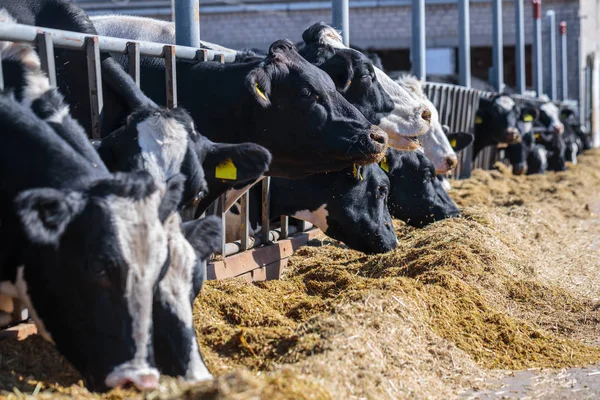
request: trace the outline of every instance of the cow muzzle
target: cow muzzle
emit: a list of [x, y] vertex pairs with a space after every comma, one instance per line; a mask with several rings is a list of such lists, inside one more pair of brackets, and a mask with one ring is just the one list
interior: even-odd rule
[[129, 384], [136, 386], [140, 390], [147, 390], [156, 389], [158, 386], [159, 374], [157, 370], [147, 366], [137, 367], [125, 364], [118, 367], [105, 378], [105, 385], [111, 388], [123, 387]]
[[509, 128], [505, 130], [504, 135], [504, 139], [503, 141], [508, 144], [512, 144], [521, 142], [521, 136], [520, 131], [516, 128]]

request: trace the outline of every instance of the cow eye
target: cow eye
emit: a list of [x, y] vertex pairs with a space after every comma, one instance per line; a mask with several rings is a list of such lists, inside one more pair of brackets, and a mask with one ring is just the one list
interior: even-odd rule
[[383, 198], [387, 196], [389, 192], [389, 188], [388, 187], [384, 185], [380, 185], [379, 187], [378, 185], [378, 195], [382, 197]]
[[310, 98], [312, 94], [312, 92], [310, 89], [306, 88], [302, 88], [299, 93], [299, 97], [303, 98], [304, 99]]

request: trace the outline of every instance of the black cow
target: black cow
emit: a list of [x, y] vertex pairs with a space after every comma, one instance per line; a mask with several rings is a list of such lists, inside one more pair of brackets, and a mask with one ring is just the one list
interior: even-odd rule
[[385, 159], [378, 164], [388, 174], [391, 184], [388, 204], [391, 215], [395, 218], [400, 219], [412, 226], [420, 228], [433, 222], [452, 217], [460, 217], [460, 212], [445, 190], [441, 181], [437, 179], [434, 165], [422, 152], [401, 152], [389, 148]]
[[505, 94], [498, 94], [490, 99], [480, 98], [479, 105], [475, 119], [475, 135], [473, 151], [473, 158], [475, 158], [480, 150], [488, 146], [503, 143], [511, 144], [519, 142], [521, 138], [517, 125], [518, 119], [520, 114], [520, 110], [512, 98]]
[[[325, 171], [338, 170], [353, 164], [367, 164], [381, 159], [387, 144], [387, 134], [371, 124], [335, 90], [335, 86], [327, 74], [310, 64], [299, 55], [292, 43], [286, 40], [279, 40], [271, 45], [268, 55], [263, 60], [244, 63], [223, 64], [212, 62], [192, 64], [185, 62], [177, 62], [178, 82], [178, 102], [189, 109], [200, 132], [211, 140], [233, 143], [249, 141], [265, 146], [274, 156], [269, 170], [269, 175], [295, 178]], [[165, 86], [164, 61], [157, 59], [142, 59], [142, 89], [153, 99], [160, 102], [165, 100]], [[142, 28], [130, 33], [128, 39], [139, 39], [152, 34], [152, 27]], [[117, 33], [98, 24], [99, 33], [111, 36]], [[128, 61], [124, 56], [118, 59], [124, 68]]]
[[[316, 174], [305, 178], [292, 180], [277, 178], [271, 178], [270, 213], [275, 216], [289, 215], [312, 223], [329, 236], [343, 242], [351, 248], [370, 254], [387, 252], [396, 247], [397, 241], [391, 217], [387, 207], [390, 183], [385, 173], [375, 163], [361, 167], [353, 167], [345, 170], [328, 173]], [[250, 227], [254, 233], [260, 231], [260, 217], [261, 191], [259, 187], [251, 189]], [[227, 215], [227, 240], [231, 241], [239, 238], [240, 214], [235, 204]]]
[[29, 109], [9, 95], [0, 95], [0, 116], [4, 154], [0, 158], [0, 213], [3, 248], [0, 254], [0, 278], [3, 294], [18, 298], [25, 303], [43, 335], [54, 342], [59, 350], [82, 374], [91, 388], [99, 389], [117, 386], [130, 382], [141, 388], [157, 386], [158, 374], [153, 366], [151, 305], [154, 289], [169, 266], [167, 239], [168, 235], [162, 223], [179, 201], [180, 189], [175, 185], [170, 185], [163, 199], [151, 176], [145, 172], [111, 175], [102, 164], [94, 165], [80, 154]]

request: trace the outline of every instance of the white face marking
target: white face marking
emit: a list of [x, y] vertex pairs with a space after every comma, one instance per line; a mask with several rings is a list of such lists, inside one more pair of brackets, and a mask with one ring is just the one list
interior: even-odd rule
[[539, 151], [540, 158], [541, 162], [542, 169], [547, 169], [548, 162], [547, 161], [547, 151], [546, 149], [542, 147], [538, 147]]
[[70, 115], [70, 110], [68, 105], [63, 105], [62, 107], [49, 117], [45, 120], [52, 123], [60, 124], [63, 124], [65, 118], [69, 117]]
[[228, 190], [225, 194], [225, 210], [229, 210], [230, 207], [239, 200], [242, 195], [262, 179], [262, 176], [258, 178], [252, 183], [247, 185], [240, 189], [235, 189], [233, 188]]
[[442, 186], [445, 191], [447, 192], [451, 190], [453, 188], [448, 180], [449, 179], [443, 178], [441, 181]]
[[516, 105], [514, 101], [510, 97], [506, 96], [499, 96], [495, 101], [496, 105], [497, 104], [505, 110], [508, 111], [512, 110], [515, 106]]
[[415, 77], [411, 75], [403, 75], [397, 82], [409, 92], [411, 96], [425, 104], [431, 113], [431, 122], [430, 129], [422, 136], [422, 143], [425, 155], [432, 161], [437, 173], [445, 173], [451, 170], [447, 163], [447, 159], [452, 156], [457, 157], [451, 146], [439, 120], [439, 113], [435, 107], [423, 92], [421, 82]]
[[188, 134], [184, 126], [176, 120], [170, 118], [166, 119], [157, 115], [152, 116], [137, 124], [138, 138], [138, 143], [141, 149], [144, 167], [152, 176], [157, 184], [161, 184], [177, 173], [179, 173], [187, 148], [188, 138]]
[[521, 133], [523, 135], [530, 132], [531, 131], [533, 127], [533, 123], [531, 122], [527, 122], [519, 120], [517, 123], [517, 127]]
[[[197, 259], [196, 253], [181, 231], [181, 218], [178, 213], [172, 213], [164, 225], [167, 232], [171, 257], [169, 269], [163, 280], [159, 284], [163, 305], [172, 311], [187, 329], [194, 333], [193, 322], [192, 305], [190, 301], [190, 294], [192, 290], [192, 278]], [[190, 351], [190, 360], [185, 378], [188, 381], [200, 381], [212, 379], [212, 376], [201, 359], [195, 335], [192, 339], [192, 347]]]
[[150, 331], [152, 320], [153, 287], [157, 280], [162, 267], [167, 257], [167, 236], [158, 216], [158, 209], [161, 199], [158, 191], [138, 202], [128, 198], [112, 196], [107, 199], [107, 204], [110, 209], [116, 231], [116, 236], [122, 256], [128, 267], [125, 294], [129, 312], [132, 318], [133, 335], [136, 351], [133, 359], [117, 367], [106, 377], [106, 385], [112, 386], [127, 374], [135, 373], [139, 374], [141, 370], [158, 376], [158, 372], [154, 369], [149, 367], [147, 361], [147, 349], [151, 336]]
[[554, 128], [562, 132], [564, 131], [564, 126], [559, 117], [560, 112], [557, 106], [551, 102], [547, 102], [540, 106], [540, 111], [545, 113], [549, 117], [550, 121], [548, 128]]
[[318, 227], [321, 231], [326, 232], [328, 228], [327, 218], [328, 214], [327, 208], [327, 204], [323, 204], [317, 209], [313, 211], [307, 210], [302, 210], [295, 213], [293, 217], [309, 222]]
[[[225, 234], [226, 242], [230, 243], [241, 239], [241, 211], [239, 203], [234, 203], [226, 213], [226, 230]], [[253, 236], [262, 230], [262, 226], [259, 222], [255, 227], [249, 226], [248, 233], [249, 231], [249, 236]], [[237, 214], [231, 211], [236, 210]]]
[[[403, 88], [391, 79], [382, 71], [378, 68], [374, 66], [376, 77], [386, 92], [392, 99], [394, 106], [392, 112], [381, 120], [379, 127], [388, 134], [389, 142], [390, 147], [402, 149], [402, 141], [397, 136], [416, 136], [425, 134], [429, 128], [429, 123], [422, 118], [422, 114], [428, 107], [424, 104], [416, 100]], [[321, 35], [319, 39], [320, 43], [329, 45], [335, 48], [346, 48], [341, 41], [341, 37], [335, 29], [331, 28], [321, 30]]]

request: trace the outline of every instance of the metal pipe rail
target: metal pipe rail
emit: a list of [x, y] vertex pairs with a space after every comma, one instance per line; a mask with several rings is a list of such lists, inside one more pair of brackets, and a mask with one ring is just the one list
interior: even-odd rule
[[[5, 22], [0, 21], [0, 41], [21, 42], [35, 45], [40, 56], [43, 71], [47, 74], [52, 85], [56, 86], [56, 74], [54, 48], [67, 49], [86, 52], [87, 56], [88, 78], [90, 89], [90, 95], [92, 130], [91, 137], [100, 139], [100, 117], [103, 106], [100, 56], [101, 52], [127, 55], [129, 59], [129, 73], [139, 87], [140, 83], [140, 58], [144, 56], [165, 59], [167, 106], [172, 108], [177, 106], [177, 86], [176, 63], [177, 59], [198, 62], [214, 61], [221, 62], [231, 62], [235, 60], [235, 54], [183, 46], [106, 37]], [[223, 238], [221, 253], [226, 257], [238, 252], [243, 252], [259, 245], [265, 245], [284, 239], [297, 232], [305, 232], [313, 226], [302, 221], [295, 228], [288, 225], [289, 217], [282, 216], [279, 230], [271, 230], [269, 213], [270, 177], [262, 178], [262, 221], [263, 232], [260, 238], [251, 241], [248, 234], [249, 220], [249, 200], [248, 191], [241, 195], [242, 213], [241, 241], [225, 244], [226, 221], [225, 196], [224, 194], [209, 207], [210, 212], [221, 216]], [[0, 90], [4, 89], [2, 69], [0, 64]]]

